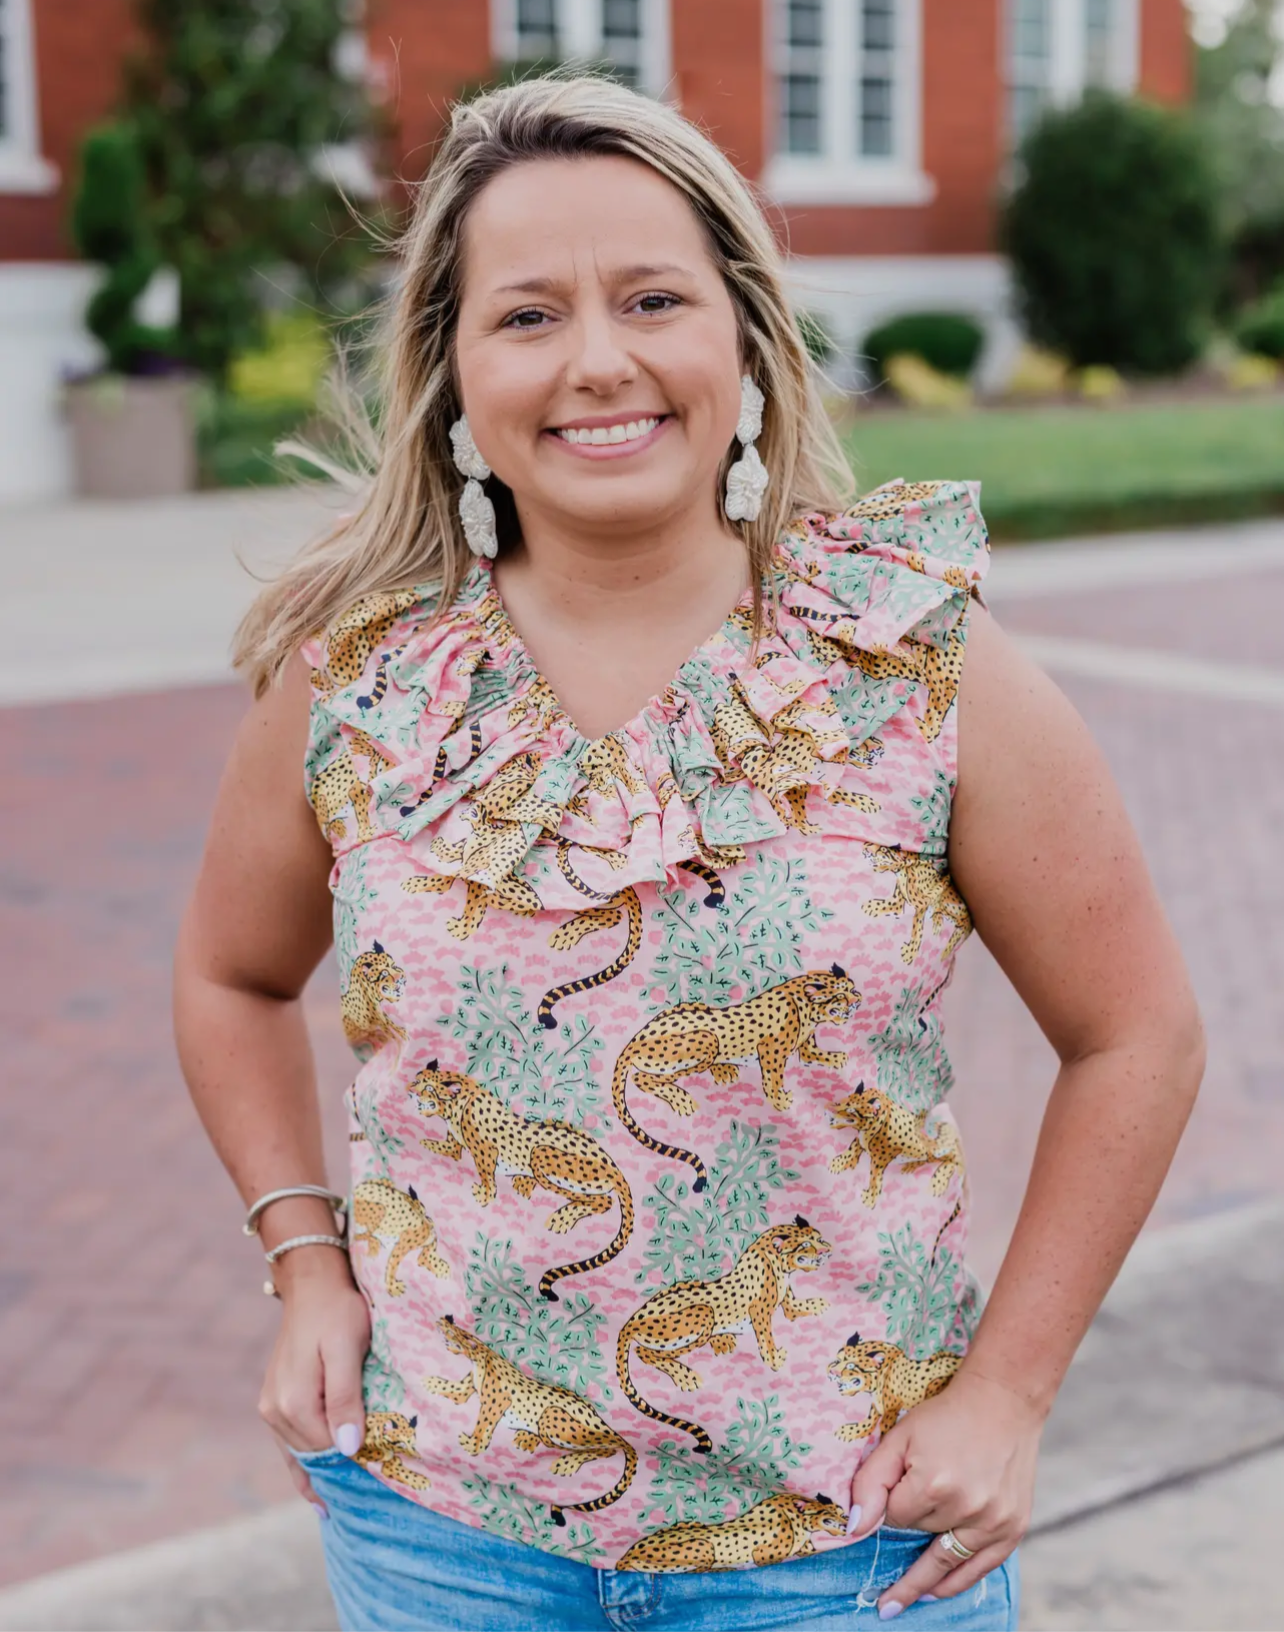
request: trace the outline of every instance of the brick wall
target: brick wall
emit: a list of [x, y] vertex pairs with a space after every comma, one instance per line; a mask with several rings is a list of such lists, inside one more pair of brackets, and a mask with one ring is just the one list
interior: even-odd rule
[[440, 132], [447, 102], [466, 84], [486, 78], [492, 66], [489, 7], [484, 0], [369, 0], [367, 32], [369, 54], [381, 81], [396, 128], [390, 161], [393, 172], [408, 180], [418, 180], [429, 163], [432, 147]]
[[674, 88], [682, 111], [716, 140], [745, 174], [757, 177], [766, 160], [766, 121], [771, 119], [767, 73], [765, 0], [676, 0], [672, 8], [671, 45]]
[[1170, 103], [1183, 103], [1190, 97], [1192, 85], [1193, 49], [1189, 39], [1184, 0], [1141, 0], [1142, 38], [1139, 84], [1142, 93], [1159, 101]]
[[36, 61], [41, 153], [61, 171], [62, 184], [56, 192], [40, 197], [0, 194], [0, 258], [10, 261], [64, 260], [77, 258], [65, 229], [79, 140], [86, 128], [113, 112], [119, 96], [121, 63], [134, 38], [133, 0], [32, 0], [32, 21]]

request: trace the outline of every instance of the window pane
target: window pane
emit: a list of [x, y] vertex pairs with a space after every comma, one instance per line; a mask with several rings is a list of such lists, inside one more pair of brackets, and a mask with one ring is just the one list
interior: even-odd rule
[[1014, 143], [1020, 141], [1046, 105], [1049, 97], [1051, 47], [1052, 43], [1052, 0], [1009, 0], [1008, 17], [1008, 106], [1010, 133]]
[[6, 15], [7, 7], [4, 0], [0, 0], [0, 140], [13, 135], [10, 126], [11, 118], [9, 109], [8, 82], [9, 67], [6, 56], [6, 38], [11, 21]]
[[605, 42], [640, 40], [642, 33], [641, 0], [603, 0], [603, 21], [602, 28], [603, 38]]
[[1086, 80], [1089, 85], [1102, 86], [1110, 83], [1111, 77], [1116, 7], [1111, 0], [1085, 0], [1085, 66]]
[[556, 0], [516, 0], [516, 17], [517, 53], [519, 60], [530, 61], [557, 57], [559, 53], [557, 30]]
[[784, 152], [813, 154], [821, 151], [821, 82], [818, 75], [786, 74], [778, 80], [781, 114], [781, 144]]
[[857, 153], [863, 158], [889, 158], [896, 150], [896, 18], [897, 0], [859, 0], [858, 37], [859, 60], [856, 85], [857, 128], [855, 134]]
[[892, 51], [895, 47], [895, 0], [863, 0], [861, 8], [862, 46], [865, 51]]
[[786, 40], [790, 47], [805, 48], [820, 48], [823, 44], [823, 0], [787, 0], [786, 11]]
[[861, 87], [860, 148], [863, 157], [891, 157], [894, 151], [894, 88], [888, 80], [865, 78]]

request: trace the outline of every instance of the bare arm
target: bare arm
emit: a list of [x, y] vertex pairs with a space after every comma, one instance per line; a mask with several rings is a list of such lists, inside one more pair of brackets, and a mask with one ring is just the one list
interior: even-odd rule
[[[1204, 1060], [1202, 1027], [1184, 966], [1113, 779], [1081, 720], [1061, 693], [982, 612], [974, 611], [959, 701], [959, 782], [951, 822], [950, 867], [979, 932], [1061, 1059], [1013, 1240], [968, 1356], [946, 1393], [911, 1414], [883, 1441], [857, 1476], [853, 1499], [900, 1522], [938, 1531], [954, 1526], [977, 1558], [956, 1569], [934, 1547], [889, 1594], [903, 1606], [925, 1591], [953, 1595], [1003, 1560], [1028, 1524], [1038, 1433], [1075, 1351], [1156, 1197], [1198, 1091]], [[861, 1533], [882, 1515], [867, 1510]]]
[[[331, 942], [330, 853], [303, 794], [303, 768], [308, 716], [308, 675], [301, 659], [294, 659], [281, 684], [252, 705], [239, 731], [218, 794], [202, 868], [181, 928], [175, 965], [175, 1026], [180, 1058], [194, 1103], [214, 1146], [247, 1205], [269, 1190], [298, 1183], [326, 1184], [313, 1064], [300, 1002], [302, 990]], [[343, 1422], [361, 1423], [358, 1359], [355, 1380], [350, 1349], [365, 1306], [351, 1281], [346, 1255], [326, 1246], [293, 1249], [273, 1269], [287, 1314], [259, 1409], [280, 1438], [301, 1448], [315, 1447]], [[261, 1237], [265, 1249], [297, 1234], [334, 1234], [334, 1215], [321, 1199], [291, 1198], [272, 1204], [262, 1216]], [[329, 1382], [292, 1351], [301, 1344], [323, 1351], [337, 1332], [341, 1351]]]

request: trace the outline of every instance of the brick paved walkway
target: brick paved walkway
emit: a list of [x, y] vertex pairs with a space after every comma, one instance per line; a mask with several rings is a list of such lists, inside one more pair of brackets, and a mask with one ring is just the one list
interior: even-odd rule
[[[7, 1060], [0, 1167], [10, 1220], [0, 1258], [0, 1582], [254, 1509], [291, 1489], [253, 1408], [278, 1311], [261, 1293], [257, 1250], [239, 1234], [239, 1202], [202, 1136], [180, 1080], [169, 1030], [169, 959], [174, 928], [193, 873], [215, 781], [243, 701], [236, 687], [215, 686], [133, 697], [0, 710], [0, 753], [8, 770], [0, 795], [0, 932], [9, 951], [0, 1002]], [[1112, 760], [1194, 971], [1213, 1043], [1206, 1090], [1153, 1222], [1192, 1217], [1277, 1190], [1284, 1145], [1284, 878], [1275, 841], [1284, 823], [1284, 711], [1075, 677], [1063, 681]], [[975, 1260], [992, 1273], [1011, 1225], [1053, 1067], [1051, 1052], [982, 947], [964, 951], [948, 1010], [976, 1200]], [[1149, 585], [999, 603], [1005, 624], [1017, 631], [1150, 647], [1284, 669], [1276, 610], [1284, 603], [1284, 570], [1274, 567], [1226, 581]], [[345, 1158], [336, 1108], [350, 1065], [337, 1022], [334, 973], [325, 969], [308, 993], [334, 1176]]]

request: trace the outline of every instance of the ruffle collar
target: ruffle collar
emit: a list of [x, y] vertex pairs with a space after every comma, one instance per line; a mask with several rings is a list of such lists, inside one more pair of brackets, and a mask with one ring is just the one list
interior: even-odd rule
[[450, 611], [434, 620], [431, 590], [425, 589], [373, 647], [360, 682], [326, 689], [316, 698], [371, 791], [369, 826], [375, 836], [400, 837], [424, 873], [466, 878], [501, 893], [517, 879], [536, 888], [542, 905], [583, 908], [585, 896], [605, 899], [634, 884], [672, 880], [678, 867], [730, 864], [750, 845], [796, 832], [851, 832], [898, 843], [878, 826], [894, 768], [881, 766], [880, 727], [908, 710], [925, 745], [939, 737], [957, 686], [968, 597], [985, 574], [989, 552], [974, 483], [892, 484], [876, 490], [843, 514], [803, 516], [782, 535], [775, 558], [771, 625], [754, 645], [748, 595], [682, 665], [671, 683], [622, 727], [594, 741], [580, 734], [535, 666], [496, 594], [487, 562], [475, 565]]

